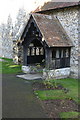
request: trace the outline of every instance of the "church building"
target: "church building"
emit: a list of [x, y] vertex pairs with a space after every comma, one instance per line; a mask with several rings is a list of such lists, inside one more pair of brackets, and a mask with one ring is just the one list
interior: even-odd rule
[[79, 35], [80, 31], [79, 26], [80, 23], [79, 22], [80, 3], [78, 2], [46, 2], [42, 7], [38, 7], [35, 11], [31, 13], [28, 21], [21, 35], [19, 40], [15, 41], [14, 42], [14, 46], [13, 51], [14, 49], [14, 55], [13, 60], [18, 64], [22, 64], [22, 69], [27, 73], [31, 72], [30, 71], [30, 66], [34, 66], [38, 65], [42, 66], [43, 77], [49, 79], [54, 78], [56, 79], [69, 77], [74, 78], [78, 78], [80, 77], [80, 73], [79, 69], [80, 63], [79, 59], [80, 55], [80, 46]]

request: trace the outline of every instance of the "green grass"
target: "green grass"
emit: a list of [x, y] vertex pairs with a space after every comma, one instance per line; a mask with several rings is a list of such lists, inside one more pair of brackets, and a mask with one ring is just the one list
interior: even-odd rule
[[72, 112], [61, 112], [60, 114], [60, 118], [78, 118], [78, 117], [80, 113], [78, 112], [70, 111]]
[[5, 60], [1, 62], [0, 60], [0, 73], [7, 74], [18, 73], [22, 72], [21, 69], [21, 65], [18, 65], [14, 64], [12, 59], [5, 58], [1, 58], [1, 59]]
[[72, 79], [68, 78], [66, 79], [56, 80], [57, 83], [63, 86], [63, 87], [68, 89], [69, 90], [66, 94], [64, 91], [65, 90], [43, 90], [41, 91], [42, 90], [35, 91], [35, 95], [36, 93], [40, 99], [43, 100], [56, 99], [72, 99], [77, 102], [80, 102], [78, 98], [78, 80], [76, 79]]
[[2, 59], [6, 61], [14, 61], [12, 59], [0, 57], [0, 59]]
[[38, 95], [41, 100], [45, 100], [54, 99], [63, 99], [68, 98], [64, 95], [66, 94], [61, 90], [46, 90], [42, 91], [36, 91], [35, 94]]
[[70, 97], [77, 102], [80, 102], [79, 98], [78, 100], [78, 94], [79, 96], [78, 90], [79, 80], [75, 79], [68, 78], [60, 80], [59, 79], [60, 84], [62, 84], [64, 88], [68, 88], [69, 89], [68, 96]]

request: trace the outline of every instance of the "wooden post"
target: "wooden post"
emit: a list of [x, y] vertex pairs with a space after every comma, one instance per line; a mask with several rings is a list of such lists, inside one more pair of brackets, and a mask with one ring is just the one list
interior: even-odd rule
[[25, 44], [23, 47], [23, 65], [25, 65], [26, 67], [27, 63], [27, 48]]
[[51, 49], [47, 47], [45, 50], [45, 58], [46, 68], [49, 68], [47, 69], [51, 68], [52, 60], [52, 53]]

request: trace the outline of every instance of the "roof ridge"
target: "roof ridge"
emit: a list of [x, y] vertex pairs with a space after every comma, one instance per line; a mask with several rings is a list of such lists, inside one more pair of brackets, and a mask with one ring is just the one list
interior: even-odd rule
[[[43, 11], [51, 10], [54, 9], [52, 10], [57, 9], [68, 7], [72, 7], [75, 6], [80, 5], [80, 1], [78, 2], [59, 2], [49, 1], [45, 3], [44, 4], [44, 5], [40, 7], [39, 6], [32, 12], [35, 13], [39, 13]], [[50, 5], [50, 3], [51, 3], [51, 4]], [[53, 3], [54, 3], [54, 4], [53, 5]]]

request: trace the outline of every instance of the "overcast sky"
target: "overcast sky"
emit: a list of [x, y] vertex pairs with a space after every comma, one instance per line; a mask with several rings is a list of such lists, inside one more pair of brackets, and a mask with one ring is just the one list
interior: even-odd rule
[[[29, 12], [35, 9], [40, 5], [43, 5], [43, 3], [51, 0], [2, 0], [0, 2], [0, 25], [3, 21], [5, 23], [7, 20], [8, 15], [10, 14], [13, 20], [14, 21], [15, 21], [16, 15], [19, 9], [20, 8], [24, 7], [22, 8], [27, 9], [25, 10]], [[56, 2], [61, 1], [69, 1], [67, 2], [74, 1], [78, 1], [76, 0], [52, 0], [52, 1], [58, 1]]]
[[35, 9], [36, 9], [37, 5], [38, 7], [39, 5], [44, 3], [44, 1], [51, 1], [49, 0], [1, 0], [0, 3], [0, 25], [3, 21], [5, 23], [7, 20], [7, 16], [10, 14], [13, 20], [14, 21], [16, 17], [17, 11], [18, 13], [19, 8], [20, 8], [24, 7], [22, 8], [26, 9], [26, 11], [30, 12], [31, 11]]

